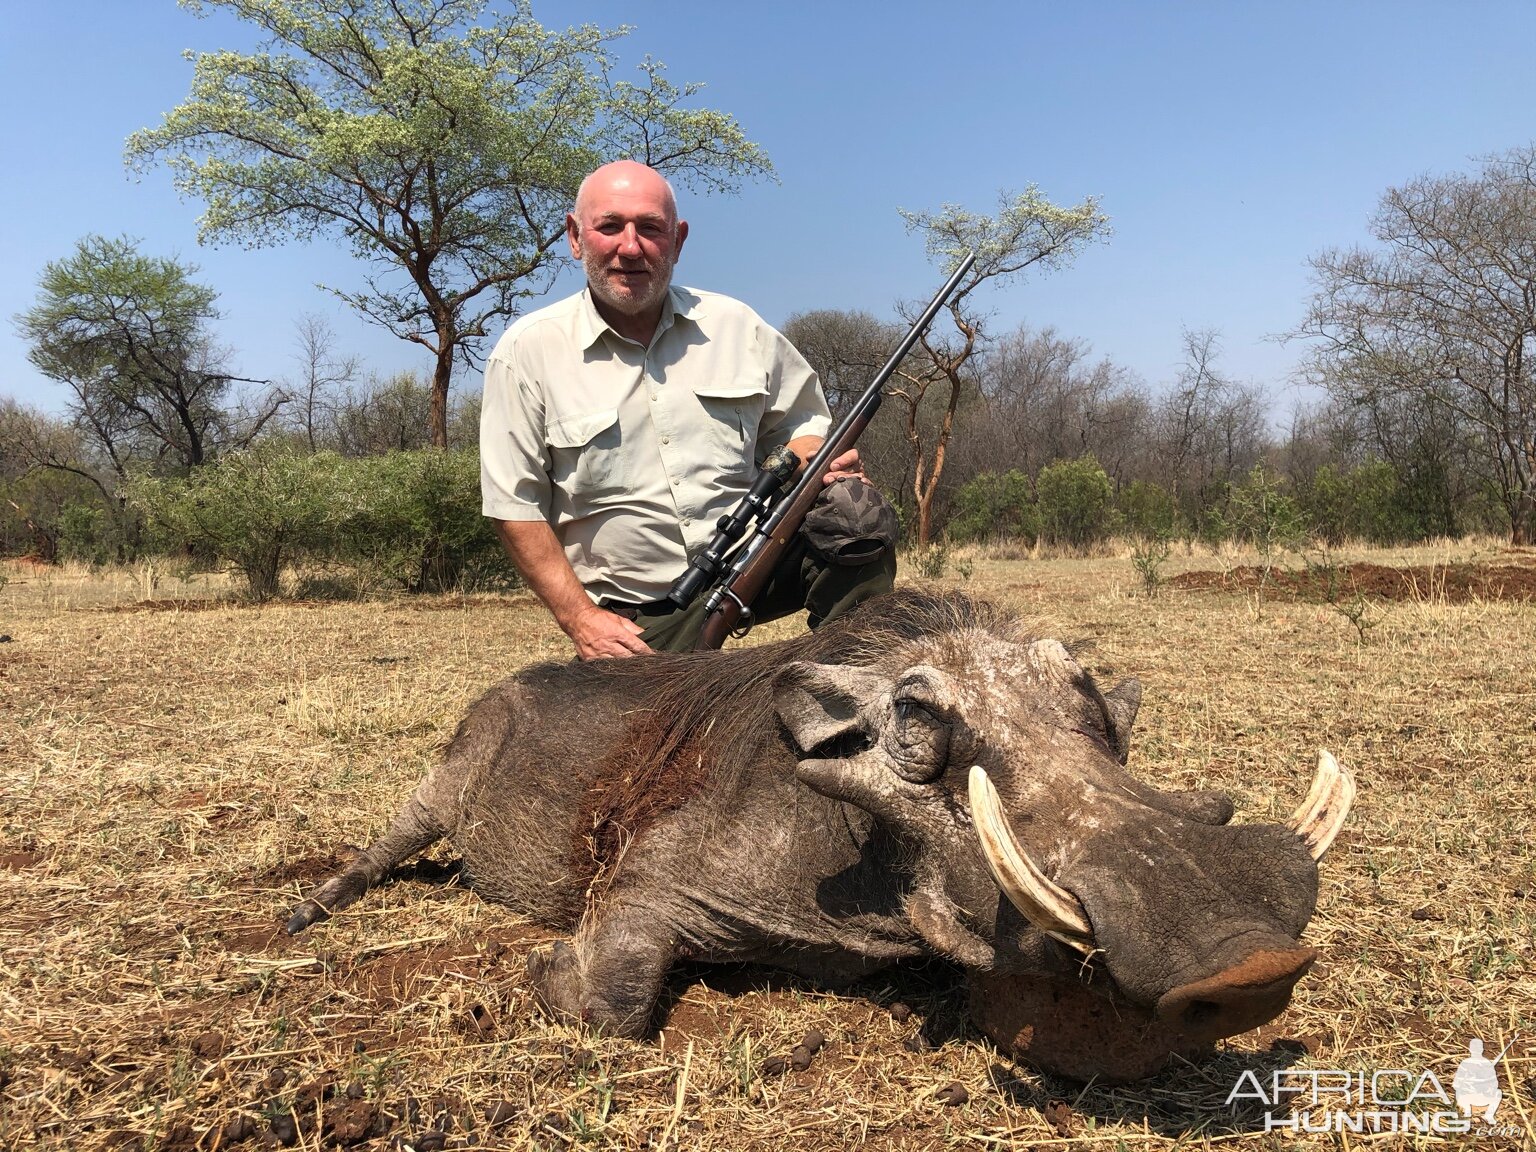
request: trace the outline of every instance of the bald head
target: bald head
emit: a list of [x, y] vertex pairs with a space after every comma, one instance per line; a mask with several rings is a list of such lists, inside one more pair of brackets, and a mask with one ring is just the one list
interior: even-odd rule
[[669, 182], [656, 170], [633, 160], [620, 160], [599, 167], [585, 177], [579, 187], [572, 212], [579, 222], [584, 220], [595, 200], [604, 200], [613, 197], [654, 199], [661, 204], [670, 223], [675, 224], [677, 220], [677, 206], [674, 192]]

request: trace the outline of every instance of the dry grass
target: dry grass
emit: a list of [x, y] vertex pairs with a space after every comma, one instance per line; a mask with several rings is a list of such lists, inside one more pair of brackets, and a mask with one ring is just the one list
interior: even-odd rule
[[[1502, 1122], [1536, 1126], [1536, 819], [1536, 609], [1518, 604], [1413, 602], [1383, 605], [1365, 638], [1329, 607], [1175, 591], [1147, 601], [1126, 558], [1001, 561], [976, 551], [963, 588], [1013, 603], [1044, 632], [1081, 642], [1084, 662], [1108, 679], [1136, 673], [1147, 690], [1131, 765], [1164, 785], [1225, 787], [1245, 820], [1283, 818], [1304, 792], [1318, 745], [1334, 748], [1361, 782], [1357, 812], [1325, 864], [1320, 908], [1307, 937], [1325, 956], [1282, 1019], [1204, 1062], [1125, 1089], [1074, 1085], [1018, 1068], [964, 1026], [964, 999], [949, 968], [899, 970], [842, 996], [753, 969], [684, 972], [661, 1046], [604, 1041], [549, 1024], [534, 1011], [522, 975], [523, 954], [542, 934], [424, 869], [293, 942], [278, 934], [279, 919], [345, 842], [362, 843], [381, 829], [479, 690], [531, 660], [565, 654], [564, 642], [527, 597], [134, 611], [137, 600], [209, 597], [217, 582], [8, 568], [0, 596], [0, 676], [0, 1149], [262, 1147], [298, 1112], [297, 1145], [384, 1148], [393, 1134], [424, 1148], [423, 1130], [446, 1128], [449, 1146], [775, 1149], [1213, 1146], [1289, 1147], [1294, 1137], [1255, 1134], [1223, 1104], [1239, 1071], [1283, 1066], [1431, 1069], [1447, 1084], [1470, 1035], [1504, 1047]], [[765, 1075], [764, 1059], [785, 1054], [813, 1027], [829, 1039], [808, 1070]], [[1370, 560], [1421, 563], [1468, 558], [1469, 546], [1449, 545]], [[1169, 570], [1220, 566], [1217, 558], [1175, 555]], [[957, 1082], [969, 1101], [945, 1107], [934, 1094]], [[1478, 1140], [1477, 1147], [1522, 1146], [1513, 1136]]]

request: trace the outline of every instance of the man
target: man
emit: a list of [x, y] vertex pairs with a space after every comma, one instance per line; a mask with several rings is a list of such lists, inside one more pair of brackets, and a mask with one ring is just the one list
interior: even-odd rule
[[[831, 422], [815, 373], [784, 337], [737, 300], [672, 285], [672, 273], [688, 234], [667, 181], [645, 165], [623, 160], [597, 169], [583, 183], [566, 224], [570, 250], [586, 269], [586, 290], [521, 318], [503, 335], [487, 363], [481, 429], [483, 513], [492, 520], [514, 564], [572, 641], [580, 659], [691, 649], [702, 625], [702, 597], [685, 613], [666, 603], [666, 591], [710, 538], [719, 517], [740, 502], [768, 451], [785, 444], [805, 461], [819, 448]], [[834, 461], [807, 537], [796, 541], [753, 609], [759, 620], [808, 609], [813, 627], [893, 584], [895, 515], [863, 478], [856, 449]]]

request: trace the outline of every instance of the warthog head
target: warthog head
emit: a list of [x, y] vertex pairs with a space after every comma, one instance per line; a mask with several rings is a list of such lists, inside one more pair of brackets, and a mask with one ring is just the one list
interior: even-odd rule
[[973, 1020], [1003, 1047], [1034, 1064], [1068, 1075], [1128, 1079], [1154, 1072], [1175, 1052], [1189, 1053], [1268, 1021], [1282, 1011], [1316, 954], [1298, 941], [1315, 908], [1319, 860], [1341, 827], [1354, 791], [1348, 775], [1324, 752], [1315, 785], [1289, 826], [1228, 824], [1234, 807], [1224, 794], [1163, 792], [1134, 779], [1124, 768], [1141, 687], [1131, 680], [1104, 694], [1058, 641], [1009, 637], [992, 626], [916, 638], [861, 663], [789, 665], [778, 677], [774, 704], [799, 754], [797, 777], [819, 793], [864, 808], [895, 838], [915, 877], [905, 913], [931, 946], [971, 970]]

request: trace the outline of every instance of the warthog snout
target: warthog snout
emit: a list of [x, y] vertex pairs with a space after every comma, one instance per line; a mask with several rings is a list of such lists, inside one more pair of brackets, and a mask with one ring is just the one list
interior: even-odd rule
[[1242, 961], [1204, 979], [1179, 986], [1162, 995], [1155, 1008], [1156, 1018], [1200, 1043], [1207, 1043], [1257, 1027], [1278, 1015], [1288, 1003], [1295, 984], [1311, 967], [1318, 953], [1307, 946], [1254, 951]]

